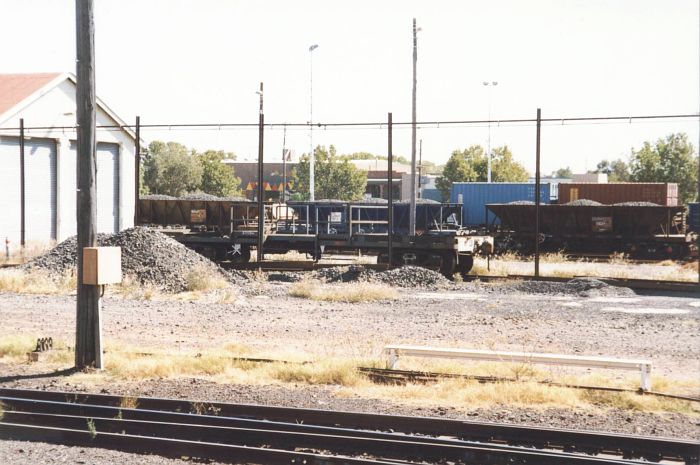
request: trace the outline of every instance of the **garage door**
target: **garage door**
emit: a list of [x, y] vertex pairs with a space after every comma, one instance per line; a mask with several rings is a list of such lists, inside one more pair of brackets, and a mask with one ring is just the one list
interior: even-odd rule
[[70, 141], [69, 151], [61, 150], [59, 163], [60, 167], [60, 225], [59, 240], [63, 240], [77, 234], [77, 168], [76, 164], [77, 158], [77, 141]]
[[57, 210], [56, 187], [56, 144], [54, 140], [40, 139], [30, 139], [25, 142], [25, 204], [26, 240], [44, 243], [56, 239], [56, 214]]
[[96, 177], [97, 199], [97, 232], [110, 233], [118, 232], [119, 228], [119, 148], [118, 144], [101, 143], [97, 143], [97, 173]]
[[20, 239], [20, 167], [19, 142], [17, 138], [0, 137], [0, 239], [4, 251], [4, 240], [9, 239], [11, 250], [15, 250], [19, 245]]

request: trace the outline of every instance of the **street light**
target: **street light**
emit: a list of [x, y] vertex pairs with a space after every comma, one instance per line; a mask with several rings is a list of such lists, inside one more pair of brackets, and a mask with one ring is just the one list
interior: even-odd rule
[[483, 81], [483, 85], [489, 89], [488, 103], [488, 131], [487, 164], [487, 182], [491, 184], [492, 178], [492, 164], [491, 141], [491, 116], [492, 94], [492, 88], [498, 85], [498, 81]]
[[309, 47], [310, 65], [310, 115], [309, 122], [310, 130], [309, 134], [310, 142], [310, 157], [309, 180], [309, 201], [315, 201], [315, 156], [313, 144], [313, 51], [318, 48], [318, 44], [314, 44]]

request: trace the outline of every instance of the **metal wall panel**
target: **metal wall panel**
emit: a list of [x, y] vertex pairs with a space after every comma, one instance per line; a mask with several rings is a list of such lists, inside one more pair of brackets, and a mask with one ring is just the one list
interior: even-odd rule
[[57, 192], [56, 151], [56, 141], [48, 139], [32, 139], [25, 140], [25, 202], [26, 240], [45, 243], [56, 239]]
[[60, 229], [59, 240], [63, 240], [77, 234], [77, 142], [71, 140], [68, 150], [61, 150], [60, 169], [60, 216], [61, 220]]
[[97, 199], [97, 231], [101, 233], [111, 233], [118, 232], [119, 227], [119, 144], [97, 143], [97, 173], [96, 177]]
[[[485, 205], [491, 203], [507, 203], [515, 201], [535, 201], [535, 183], [501, 183], [465, 182], [463, 183], [453, 183], [450, 200], [451, 203], [460, 203], [460, 193], [463, 206], [463, 225], [468, 226], [476, 226], [488, 224], [500, 224], [499, 218], [489, 211], [488, 217]], [[541, 183], [540, 188], [541, 204], [549, 204], [551, 200], [551, 188], [549, 183]]]
[[19, 142], [18, 138], [4, 137], [0, 137], [0, 242], [2, 242], [2, 253], [4, 254], [4, 243], [6, 239], [10, 241], [10, 246], [11, 250], [15, 250], [19, 247], [20, 241], [20, 165]]

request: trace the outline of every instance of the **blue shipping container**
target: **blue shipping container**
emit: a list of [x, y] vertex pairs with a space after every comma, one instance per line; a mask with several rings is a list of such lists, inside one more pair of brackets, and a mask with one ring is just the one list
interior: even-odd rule
[[[500, 183], [464, 182], [452, 184], [450, 203], [463, 203], [463, 224], [467, 226], [474, 226], [500, 224], [500, 220], [491, 213], [487, 211], [485, 205], [491, 203], [509, 203], [515, 201], [535, 201], [535, 183]], [[542, 204], [551, 204], [551, 188], [550, 183], [540, 183], [540, 199]]]
[[688, 224], [690, 231], [696, 232], [700, 232], [700, 203], [689, 203], [688, 206], [689, 213], [688, 216]]

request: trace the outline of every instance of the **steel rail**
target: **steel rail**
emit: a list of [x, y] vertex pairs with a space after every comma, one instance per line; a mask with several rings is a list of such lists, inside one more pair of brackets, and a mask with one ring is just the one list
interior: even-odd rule
[[485, 463], [497, 465], [506, 465], [514, 463], [552, 465], [598, 465], [639, 464], [643, 463], [615, 458], [600, 458], [556, 452], [535, 451], [522, 448], [483, 444], [467, 444], [457, 441], [437, 443], [418, 437], [405, 437], [400, 440], [297, 432], [292, 431], [227, 427], [115, 418], [95, 418], [83, 416], [26, 413], [9, 411], [5, 413], [2, 423], [7, 423], [91, 431], [95, 434], [104, 433], [118, 433], [139, 436], [152, 436], [173, 439], [253, 447], [269, 447], [282, 450], [303, 448], [319, 450], [333, 454], [372, 456], [384, 459], [414, 461], [438, 461], [451, 460], [469, 463]]
[[[143, 409], [159, 410], [173, 412], [191, 412], [197, 404], [215, 411], [221, 416], [272, 421], [375, 431], [390, 431], [406, 433], [453, 437], [462, 440], [501, 443], [520, 446], [557, 448], [566, 451], [581, 451], [589, 453], [621, 453], [628, 457], [639, 457], [651, 460], [666, 459], [685, 460], [690, 464], [698, 461], [697, 442], [677, 439], [635, 436], [620, 434], [476, 422], [456, 420], [336, 411], [214, 402], [203, 402], [169, 399], [139, 397], [129, 399]], [[0, 396], [61, 402], [88, 402], [93, 405], [118, 406], [125, 400], [124, 396], [11, 389], [0, 389]]]
[[41, 442], [82, 447], [97, 447], [133, 453], [154, 454], [174, 458], [188, 457], [193, 458], [203, 458], [228, 463], [238, 463], [247, 462], [277, 465], [303, 464], [326, 465], [380, 465], [407, 464], [411, 462], [386, 461], [337, 456], [307, 452], [301, 452], [223, 444], [156, 437], [150, 437], [117, 433], [109, 433], [5, 423], [0, 423], [0, 438], [26, 441]]

